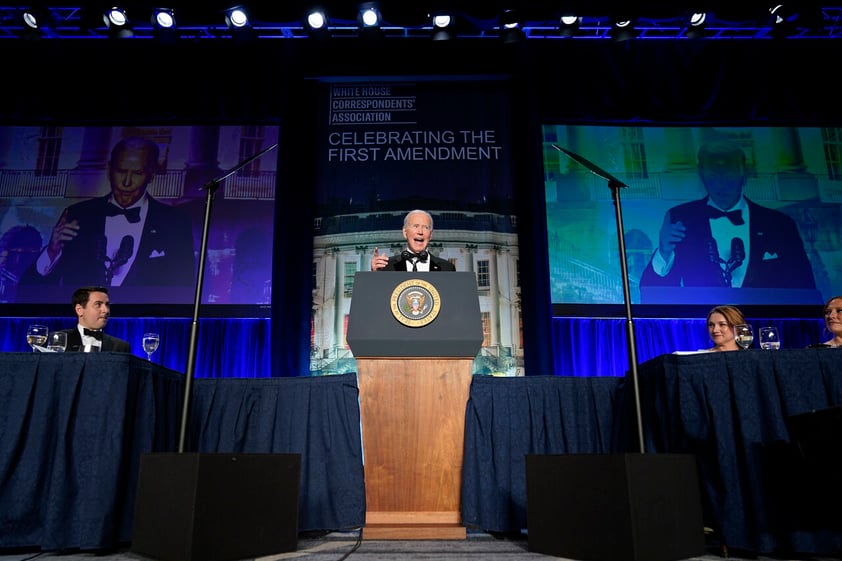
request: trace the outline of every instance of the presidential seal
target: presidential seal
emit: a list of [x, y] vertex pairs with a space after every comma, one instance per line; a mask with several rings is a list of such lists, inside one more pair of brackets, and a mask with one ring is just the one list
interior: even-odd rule
[[429, 282], [417, 279], [412, 279], [400, 283], [393, 291], [391, 297], [391, 308], [393, 316], [401, 323], [409, 327], [422, 327], [434, 321], [439, 313], [441, 305], [439, 294], [436, 288]]

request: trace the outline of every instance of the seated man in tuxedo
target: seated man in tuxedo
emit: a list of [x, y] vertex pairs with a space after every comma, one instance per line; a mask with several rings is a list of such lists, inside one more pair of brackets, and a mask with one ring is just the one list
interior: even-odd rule
[[795, 221], [782, 212], [762, 206], [747, 199], [743, 192], [746, 182], [746, 156], [740, 147], [727, 141], [718, 140], [701, 146], [698, 155], [698, 173], [708, 195], [702, 199], [678, 205], [668, 210], [661, 226], [658, 245], [640, 279], [640, 286], [682, 286], [815, 289], [814, 275]]
[[110, 301], [107, 287], [88, 286], [76, 289], [73, 294], [72, 301], [78, 321], [77, 326], [71, 329], [61, 330], [67, 333], [67, 352], [74, 352], [131, 352], [130, 344], [125, 340], [105, 334], [103, 330], [110, 317]]
[[432, 237], [433, 227], [433, 218], [427, 211], [415, 209], [409, 212], [404, 219], [402, 233], [407, 242], [407, 249], [398, 255], [390, 256], [376, 248], [371, 262], [371, 271], [408, 271], [412, 272], [441, 271], [455, 271], [455, 267], [450, 261], [431, 255], [427, 249]]

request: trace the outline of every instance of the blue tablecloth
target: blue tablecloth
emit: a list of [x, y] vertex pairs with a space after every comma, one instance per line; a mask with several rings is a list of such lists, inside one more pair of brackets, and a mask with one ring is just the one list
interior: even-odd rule
[[544, 376], [507, 378], [475, 376], [472, 381], [466, 416], [462, 500], [462, 520], [464, 524], [491, 531], [514, 532], [527, 528], [526, 511], [526, 454], [605, 453], [614, 451], [620, 407], [618, 391], [623, 378], [611, 377], [566, 377]]
[[[131, 355], [0, 353], [0, 548], [101, 549], [130, 541], [139, 456], [143, 453], [176, 450], [184, 387], [183, 375]], [[792, 453], [789, 417], [842, 404], [842, 350], [804, 349], [661, 356], [641, 364], [638, 370], [646, 453], [691, 453], [697, 458], [705, 519], [728, 547], [759, 553], [797, 552], [834, 554], [842, 551], [842, 516], [818, 519], [801, 515], [817, 508], [822, 496], [808, 498], [801, 483], [809, 477]], [[462, 500], [462, 523], [489, 531], [516, 532], [527, 528], [525, 454], [637, 452], [631, 383], [620, 377], [536, 377], [504, 378], [475, 376], [466, 408]], [[365, 525], [365, 502], [358, 388], [355, 374], [314, 378], [194, 379], [187, 452], [299, 453], [303, 456], [299, 530], [356, 528]], [[828, 480], [827, 492], [838, 486]]]
[[[826, 488], [824, 496], [792, 491], [803, 488], [803, 479], [813, 477], [799, 458], [790, 437], [790, 416], [842, 404], [842, 351], [831, 349], [794, 349], [774, 351], [755, 350], [689, 355], [664, 355], [641, 364], [638, 371], [646, 452], [690, 453], [696, 455], [702, 489], [703, 509], [707, 525], [713, 527], [722, 542], [732, 548], [758, 553], [788, 552], [837, 554], [842, 551], [842, 518], [838, 515], [812, 517], [825, 511], [824, 504], [839, 484], [838, 478], [818, 483]], [[628, 406], [632, 394], [625, 394]]]
[[[70, 354], [2, 353], [0, 357], [0, 548], [105, 549], [131, 541], [140, 454], [177, 451], [185, 376], [134, 356], [120, 353]], [[208, 453], [227, 452], [302, 453], [299, 530], [361, 527], [366, 517], [356, 376], [349, 375], [315, 378], [251, 379], [194, 379], [190, 411], [189, 451]]]
[[115, 353], [68, 353], [64, 354], [0, 353], [0, 547], [9, 548], [38, 546], [47, 550], [71, 548], [98, 549], [129, 541], [131, 535], [139, 459], [142, 453], [176, 449], [183, 388], [183, 375], [127, 354]]

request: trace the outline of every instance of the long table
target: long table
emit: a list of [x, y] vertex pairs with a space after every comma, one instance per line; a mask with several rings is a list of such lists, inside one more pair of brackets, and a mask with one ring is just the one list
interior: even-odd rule
[[[0, 548], [20, 548], [100, 550], [131, 542], [140, 454], [176, 451], [184, 393], [184, 375], [132, 355], [117, 353], [1, 353], [0, 358]], [[189, 451], [208, 453], [302, 453], [302, 470], [299, 530], [354, 528], [365, 524], [365, 502], [356, 376], [352, 374], [319, 378], [195, 379], [190, 411]]]
[[61, 354], [5, 353], [0, 356], [0, 547], [17, 548], [36, 546], [49, 550], [73, 548], [94, 549], [110, 547], [130, 539], [140, 454], [147, 452], [174, 450], [177, 446], [180, 406], [183, 394], [183, 376], [134, 356], [120, 353], [67, 353]]
[[[130, 542], [139, 457], [142, 453], [175, 451], [184, 390], [183, 375], [131, 355], [106, 353], [53, 355], [29, 353], [0, 353], [0, 548], [101, 549]], [[842, 550], [842, 516], [810, 517], [838, 484], [805, 485], [811, 475], [793, 454], [789, 423], [793, 416], [842, 404], [842, 352], [831, 348], [660, 356], [640, 365], [639, 374], [646, 452], [693, 453], [698, 462], [705, 520], [730, 548], [759, 553], [837, 553]], [[309, 378], [198, 379], [194, 381], [187, 452], [302, 453], [302, 476], [299, 530], [359, 529], [366, 521], [358, 386], [355, 374]], [[635, 452], [636, 437], [630, 438], [632, 394], [627, 380], [619, 377], [574, 377], [540, 376], [513, 378], [474, 376], [466, 408], [461, 522], [488, 531], [518, 532], [527, 528], [525, 454], [602, 453]], [[809, 498], [805, 489], [820, 493]]]
[[[842, 516], [830, 497], [840, 497], [838, 472], [833, 480], [810, 480], [821, 476], [800, 453], [792, 435], [792, 417], [842, 405], [842, 351], [831, 349], [794, 349], [773, 351], [752, 350], [735, 352], [660, 356], [641, 364], [638, 370], [645, 451], [687, 453], [696, 455], [702, 489], [703, 510], [707, 525], [713, 528], [722, 543], [730, 548], [759, 553], [787, 552], [837, 554], [842, 550]], [[626, 414], [630, 412], [631, 391], [625, 392]]]

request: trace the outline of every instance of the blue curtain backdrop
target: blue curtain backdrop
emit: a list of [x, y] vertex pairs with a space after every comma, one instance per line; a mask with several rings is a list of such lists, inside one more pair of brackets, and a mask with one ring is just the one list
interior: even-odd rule
[[[250, 377], [271, 377], [271, 355], [273, 350], [269, 318], [208, 318], [199, 320], [195, 377], [201, 378]], [[152, 361], [179, 372], [186, 372], [192, 320], [187, 318], [121, 318], [111, 318], [105, 330], [108, 334], [127, 340], [131, 345], [133, 354], [146, 359], [141, 343], [142, 335], [147, 332], [157, 332], [161, 337], [160, 347], [152, 356]], [[74, 323], [74, 319], [65, 317], [51, 317], [19, 318], [0, 318], [0, 352], [22, 352], [30, 350], [25, 340], [27, 326], [34, 323], [46, 325], [50, 330], [70, 328]]]
[[[211, 318], [199, 320], [196, 374], [200, 378], [253, 377], [272, 377], [272, 352], [284, 352], [284, 346], [270, 336], [269, 318]], [[557, 317], [552, 320], [552, 342], [554, 362], [551, 371], [529, 375], [587, 376], [624, 376], [629, 368], [628, 349], [628, 322], [619, 318], [578, 318]], [[161, 335], [161, 345], [152, 358], [153, 362], [183, 373], [186, 367], [192, 320], [184, 318], [113, 318], [107, 327], [108, 333], [130, 341], [134, 355], [145, 357], [140, 341], [143, 333], [153, 330]], [[694, 351], [710, 347], [704, 318], [682, 319], [642, 318], [633, 320], [638, 362], [676, 351]], [[756, 329], [762, 326], [777, 326], [781, 334], [783, 348], [802, 348], [828, 338], [821, 319], [749, 319]], [[20, 352], [29, 350], [25, 341], [26, 327], [32, 323], [42, 323], [53, 329], [67, 328], [71, 323], [67, 318], [0, 318], [0, 350]]]

